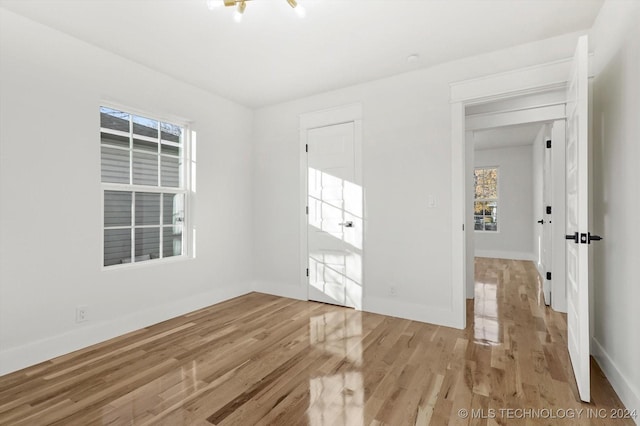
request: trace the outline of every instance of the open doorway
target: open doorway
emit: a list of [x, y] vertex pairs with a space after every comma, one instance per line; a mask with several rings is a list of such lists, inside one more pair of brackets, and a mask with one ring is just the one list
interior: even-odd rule
[[[561, 214], [565, 220], [554, 219], [554, 225], [564, 226], [561, 232], [554, 232], [552, 239], [555, 244], [559, 238], [564, 249], [553, 250], [552, 256], [564, 252], [566, 261], [561, 263], [565, 268], [565, 274], [555, 276], [566, 283], [567, 345], [580, 397], [584, 401], [590, 401], [589, 344], [590, 329], [589, 314], [590, 242], [602, 239], [589, 233], [590, 188], [589, 184], [590, 150], [588, 133], [589, 125], [589, 91], [588, 36], [579, 36], [573, 58], [451, 85], [452, 141], [452, 204], [453, 220], [462, 223], [462, 233], [452, 228], [452, 261], [453, 294], [465, 296], [468, 292], [469, 269], [473, 270], [473, 265], [467, 262], [473, 239], [469, 234], [472, 210], [468, 206], [467, 170], [472, 150], [467, 146], [468, 132], [472, 127], [465, 113], [466, 108], [476, 104], [512, 99], [529, 94], [540, 94], [551, 89], [566, 89], [564, 104], [536, 107], [537, 119], [525, 122], [557, 120], [558, 124], [553, 126], [551, 146], [563, 146], [558, 152], [564, 156], [562, 165], [555, 151], [552, 158], [553, 188], [557, 183], [555, 172], [559, 171], [566, 181], [562, 191], [552, 191], [554, 201], [561, 200], [562, 204], [552, 206], [556, 213], [563, 206]], [[480, 118], [495, 127], [518, 124], [514, 121], [531, 112], [531, 107], [504, 113], [497, 111], [490, 117]], [[453, 308], [466, 323], [465, 307], [454, 303]]]
[[[474, 257], [482, 257], [533, 261], [538, 271], [543, 291], [541, 297], [556, 310], [564, 311], [566, 303], [564, 280], [564, 243], [558, 235], [563, 235], [561, 228], [564, 223], [564, 123], [565, 95], [564, 90], [554, 89], [465, 107], [466, 149], [465, 173], [466, 199], [466, 264], [467, 298], [474, 296]], [[552, 139], [562, 142], [553, 147]]]

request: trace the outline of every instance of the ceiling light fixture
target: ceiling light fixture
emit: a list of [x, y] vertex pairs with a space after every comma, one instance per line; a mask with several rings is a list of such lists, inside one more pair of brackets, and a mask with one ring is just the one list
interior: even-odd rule
[[[234, 14], [234, 18], [236, 22], [241, 22], [243, 14], [246, 8], [246, 2], [251, 0], [206, 0], [207, 7], [211, 10], [215, 9], [223, 5], [229, 7], [237, 6], [236, 10]], [[306, 14], [305, 10], [302, 6], [297, 3], [297, 0], [286, 0], [289, 5], [294, 9], [296, 13], [300, 18], [304, 18]]]
[[[246, 0], [241, 1], [237, 3], [237, 8], [235, 13], [234, 16], [235, 21], [239, 23], [240, 22], [242, 21], [242, 17], [246, 8]], [[225, 0], [225, 4], [226, 4], [226, 0]]]
[[224, 5], [224, 3], [216, 0], [206, 0], [207, 8], [208, 6], [209, 10], [213, 10], [220, 7]]

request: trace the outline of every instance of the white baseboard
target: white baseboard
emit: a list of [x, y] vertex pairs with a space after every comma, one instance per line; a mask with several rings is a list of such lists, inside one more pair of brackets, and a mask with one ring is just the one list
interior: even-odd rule
[[447, 310], [436, 307], [401, 301], [391, 298], [385, 298], [365, 297], [363, 304], [363, 310], [369, 312], [427, 323], [461, 329], [465, 328], [465, 324], [461, 324], [461, 319], [451, 310]]
[[525, 252], [510, 251], [490, 250], [476, 250], [474, 254], [477, 257], [495, 258], [500, 259], [518, 260], [535, 261], [536, 259], [533, 253]]
[[534, 259], [534, 264], [541, 278], [545, 277], [546, 273], [546, 271], [544, 271], [542, 267], [543, 265], [539, 263], [538, 263], [536, 259]]
[[[465, 327], [465, 324], [461, 324], [461, 319], [454, 315], [451, 310], [446, 310], [434, 307], [404, 302], [391, 298], [377, 298], [365, 296], [363, 302], [363, 311], [433, 324], [451, 327], [460, 329]], [[253, 291], [305, 301], [308, 300], [307, 289], [302, 286], [280, 285], [274, 282], [260, 281], [253, 282]]]
[[592, 354], [614, 389], [621, 401], [628, 410], [636, 410], [638, 417], [634, 418], [636, 425], [640, 425], [640, 390], [634, 384], [629, 382], [626, 375], [620, 370], [616, 364], [596, 338], [592, 338]]
[[236, 297], [249, 293], [251, 290], [249, 284], [240, 286], [219, 288], [213, 291], [152, 308], [112, 320], [93, 324], [89, 321], [86, 326], [66, 333], [32, 342], [22, 346], [5, 349], [0, 351], [0, 375], [7, 374], [72, 352], [172, 318]]
[[308, 300], [307, 289], [302, 286], [288, 285], [283, 285], [279, 283], [267, 281], [254, 281], [252, 284], [253, 291], [283, 297], [299, 300]]

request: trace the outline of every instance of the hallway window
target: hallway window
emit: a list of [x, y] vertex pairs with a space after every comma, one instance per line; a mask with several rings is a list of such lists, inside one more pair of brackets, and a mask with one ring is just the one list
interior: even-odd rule
[[474, 172], [474, 185], [475, 189], [474, 198], [474, 227], [475, 231], [488, 231], [493, 232], [498, 231], [498, 222], [497, 218], [498, 202], [498, 167], [484, 167], [482, 168], [476, 168]]
[[100, 107], [101, 173], [103, 204], [103, 266], [144, 262], [184, 255], [184, 244], [187, 192], [185, 164], [187, 141], [185, 127], [105, 107]]

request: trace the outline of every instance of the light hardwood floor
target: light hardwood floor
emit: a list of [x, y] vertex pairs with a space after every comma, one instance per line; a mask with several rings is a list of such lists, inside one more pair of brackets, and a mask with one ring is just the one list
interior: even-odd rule
[[[542, 424], [584, 425], [633, 425], [632, 420], [611, 420], [611, 410], [623, 407], [599, 368], [592, 362], [592, 404], [580, 404], [566, 351], [566, 317], [544, 307], [537, 274], [531, 262], [476, 259], [476, 299], [468, 304], [468, 324], [466, 330], [458, 330], [320, 304], [252, 293], [5, 376], [0, 377], [0, 425], [239, 425], [268, 424], [291, 425], [428, 425], [519, 425]], [[461, 418], [458, 410], [473, 410], [484, 418]], [[564, 410], [580, 418], [551, 420], [548, 416], [565, 417]], [[580, 414], [573, 409], [591, 410]]]

